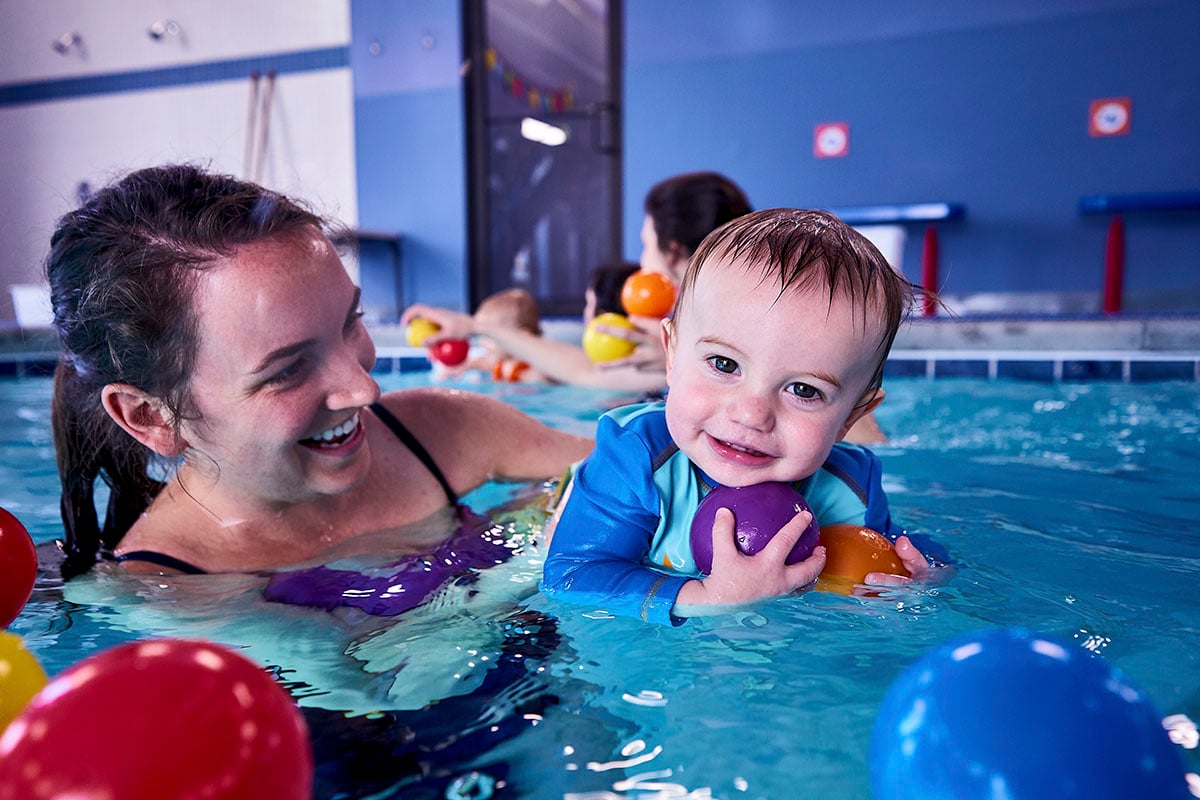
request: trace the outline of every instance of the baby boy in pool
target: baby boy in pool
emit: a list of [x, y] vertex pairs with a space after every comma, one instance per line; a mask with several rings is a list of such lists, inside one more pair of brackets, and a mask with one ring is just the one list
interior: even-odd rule
[[817, 547], [809, 558], [788, 566], [785, 558], [813, 518], [801, 510], [760, 553], [749, 557], [735, 548], [733, 515], [726, 508], [718, 512], [713, 526], [713, 563], [707, 577], [698, 570], [691, 550], [690, 527], [699, 500], [714, 486], [742, 487], [767, 482], [790, 482], [803, 493], [820, 525], [859, 524], [894, 537], [899, 558], [914, 579], [929, 569], [925, 557], [891, 522], [878, 459], [869, 450], [840, 441], [853, 424], [883, 401], [882, 368], [902, 320], [913, 304], [914, 287], [890, 266], [869, 240], [826, 212], [774, 208], [741, 216], [710, 234], [692, 256], [671, 318], [663, 323], [669, 391], [667, 400], [619, 408], [600, 418], [595, 449], [578, 470], [559, 508], [541, 586], [550, 595], [650, 621], [676, 624], [692, 616], [795, 591], [813, 582], [825, 564], [825, 548]]

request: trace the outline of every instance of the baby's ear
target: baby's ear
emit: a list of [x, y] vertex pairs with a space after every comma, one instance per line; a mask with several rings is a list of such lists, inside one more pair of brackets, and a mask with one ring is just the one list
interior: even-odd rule
[[674, 327], [672, 319], [668, 317], [661, 320], [661, 331], [663, 351], [665, 355], [667, 376], [669, 381], [673, 363], [674, 353]]
[[174, 424], [173, 417], [162, 400], [128, 384], [115, 383], [104, 386], [101, 393], [102, 405], [113, 421], [138, 441], [161, 455], [176, 456], [183, 452], [185, 445], [178, 437]]
[[881, 404], [887, 393], [881, 388], [873, 389], [869, 388], [863, 394], [856, 405], [852, 410], [840, 431], [838, 437], [839, 441], [843, 439], [856, 422], [871, 412]]

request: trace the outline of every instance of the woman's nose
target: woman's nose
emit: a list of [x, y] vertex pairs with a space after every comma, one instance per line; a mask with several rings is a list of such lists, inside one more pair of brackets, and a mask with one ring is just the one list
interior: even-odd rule
[[372, 343], [365, 347], [359, 347], [339, 354], [338, 361], [339, 366], [330, 372], [330, 387], [327, 403], [331, 409], [354, 408], [369, 405], [377, 401], [381, 393], [380, 387], [369, 371], [375, 362], [375, 349]]

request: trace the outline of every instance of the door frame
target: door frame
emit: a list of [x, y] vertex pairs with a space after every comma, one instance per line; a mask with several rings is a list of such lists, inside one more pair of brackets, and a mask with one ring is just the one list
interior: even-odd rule
[[[493, 286], [489, 262], [491, 218], [489, 199], [489, 151], [487, 135], [487, 70], [483, 67], [487, 45], [486, 0], [461, 0], [462, 50], [467, 67], [463, 72], [463, 87], [465, 127], [467, 283], [468, 310], [473, 313], [483, 299], [503, 287]], [[623, 0], [607, 0], [607, 68], [608, 100], [589, 109], [594, 116], [593, 124], [607, 125], [604, 151], [611, 156], [607, 161], [608, 183], [612, 188], [609, 198], [608, 261], [622, 261], [623, 233], [623, 29]]]

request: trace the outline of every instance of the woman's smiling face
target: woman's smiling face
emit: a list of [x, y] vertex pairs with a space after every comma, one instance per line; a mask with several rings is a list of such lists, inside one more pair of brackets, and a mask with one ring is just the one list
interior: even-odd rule
[[679, 449], [716, 481], [729, 486], [744, 486], [769, 481], [794, 481], [808, 477], [820, 468], [832, 447], [873, 404], [862, 405], [873, 393], [867, 390], [876, 369], [883, 325], [841, 295], [830, 298], [824, 286], [790, 287], [780, 296], [778, 281], [744, 265], [718, 262], [705, 265], [673, 322], [667, 343], [669, 392], [666, 401], [667, 425]]
[[347, 491], [366, 478], [371, 460], [359, 411], [379, 398], [380, 389], [370, 374], [376, 349], [360, 319], [359, 294], [327, 237], [315, 230], [243, 246], [203, 274], [196, 297], [199, 343], [190, 391], [199, 419], [182, 421], [178, 429], [188, 448], [188, 465], [216, 480], [216, 489], [242, 502], [268, 508]]

